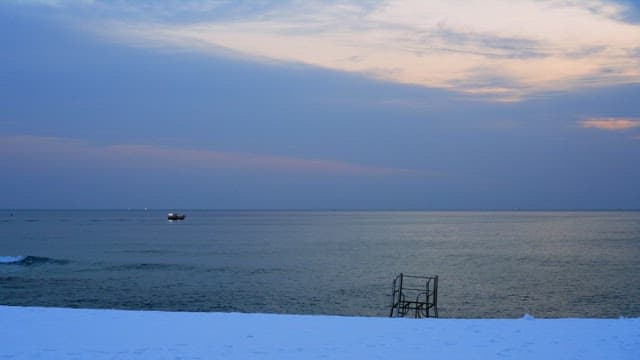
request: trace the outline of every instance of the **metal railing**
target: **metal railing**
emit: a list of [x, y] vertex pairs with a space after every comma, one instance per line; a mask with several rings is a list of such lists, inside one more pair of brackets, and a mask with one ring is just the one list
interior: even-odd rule
[[402, 317], [411, 316], [418, 318], [438, 317], [437, 303], [438, 281], [438, 276], [426, 276], [406, 275], [401, 273], [393, 280], [392, 303], [390, 313], [390, 317]]

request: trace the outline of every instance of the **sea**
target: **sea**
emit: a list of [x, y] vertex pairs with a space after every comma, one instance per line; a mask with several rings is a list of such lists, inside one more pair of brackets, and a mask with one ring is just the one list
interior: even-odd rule
[[542, 318], [611, 318], [640, 316], [640, 211], [444, 211], [225, 211], [185, 210], [185, 221], [167, 221], [167, 210], [1, 210], [0, 215], [0, 301], [1, 305], [179, 311], [341, 315], [348, 316], [390, 316], [392, 282], [398, 274], [438, 276], [438, 314], [447, 318], [518, 318], [526, 315]]

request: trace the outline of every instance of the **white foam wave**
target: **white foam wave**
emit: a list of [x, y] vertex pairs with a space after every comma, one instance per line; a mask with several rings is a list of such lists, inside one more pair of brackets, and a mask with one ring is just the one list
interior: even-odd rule
[[0, 256], [0, 264], [5, 264], [18, 263], [23, 261], [28, 257], [26, 256]]

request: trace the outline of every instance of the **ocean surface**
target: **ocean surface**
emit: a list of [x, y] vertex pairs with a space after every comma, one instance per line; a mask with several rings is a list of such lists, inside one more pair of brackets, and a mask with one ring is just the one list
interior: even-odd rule
[[0, 211], [0, 304], [8, 305], [191, 311], [206, 311], [389, 316], [393, 278], [400, 273], [439, 276], [438, 310], [441, 318], [514, 318], [527, 313], [537, 317], [640, 317], [640, 212], [534, 212], [300, 211], [186, 211], [185, 221], [168, 222], [165, 211], [122, 210], [118, 211]]

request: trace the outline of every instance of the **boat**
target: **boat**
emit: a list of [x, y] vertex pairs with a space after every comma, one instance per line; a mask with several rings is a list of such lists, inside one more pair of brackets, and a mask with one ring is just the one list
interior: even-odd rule
[[184, 220], [186, 216], [187, 215], [170, 212], [167, 216], [168, 220], [171, 221], [180, 220]]

